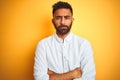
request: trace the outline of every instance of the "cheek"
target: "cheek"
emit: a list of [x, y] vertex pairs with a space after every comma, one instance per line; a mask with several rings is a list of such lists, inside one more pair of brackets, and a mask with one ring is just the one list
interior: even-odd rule
[[68, 22], [67, 20], [67, 25], [69, 25], [74, 21], [70, 20]]
[[53, 24], [57, 26], [61, 25], [60, 24], [60, 22], [58, 21], [53, 21]]

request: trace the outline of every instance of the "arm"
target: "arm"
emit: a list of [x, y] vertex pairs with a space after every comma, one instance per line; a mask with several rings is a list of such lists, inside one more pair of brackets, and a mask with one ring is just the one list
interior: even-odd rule
[[82, 73], [80, 69], [81, 68], [77, 68], [69, 72], [61, 74], [56, 73], [50, 70], [48, 70], [49, 78], [51, 80], [72, 80], [76, 78], [81, 77]]
[[43, 43], [44, 42], [40, 42], [37, 47], [36, 49], [35, 56], [34, 69], [34, 80], [49, 80], [49, 75], [47, 73], [48, 69], [46, 56], [45, 49]]
[[82, 45], [82, 50], [81, 61], [80, 65], [81, 63], [82, 77], [81, 78], [77, 78], [73, 80], [95, 80], [96, 73], [94, 60], [93, 53], [91, 46], [89, 42], [85, 41]]

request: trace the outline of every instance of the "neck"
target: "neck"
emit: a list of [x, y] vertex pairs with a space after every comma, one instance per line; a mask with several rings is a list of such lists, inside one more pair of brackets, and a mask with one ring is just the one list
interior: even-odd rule
[[58, 37], [64, 40], [65, 38], [70, 32], [69, 32], [66, 34], [62, 35], [58, 33], [57, 32]]

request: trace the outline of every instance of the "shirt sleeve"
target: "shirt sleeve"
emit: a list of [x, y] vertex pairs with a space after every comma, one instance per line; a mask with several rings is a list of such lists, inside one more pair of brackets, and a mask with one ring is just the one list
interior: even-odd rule
[[39, 43], [36, 49], [35, 56], [34, 69], [34, 79], [37, 80], [49, 80], [49, 75], [47, 73], [48, 70], [47, 63], [46, 55], [45, 50], [43, 43], [44, 42], [39, 42]]
[[95, 80], [96, 74], [96, 72], [94, 60], [93, 53], [90, 43], [87, 41], [85, 41], [82, 45], [82, 52], [80, 65], [82, 65], [80, 67], [82, 71], [82, 76], [83, 77], [79, 78], [73, 80]]

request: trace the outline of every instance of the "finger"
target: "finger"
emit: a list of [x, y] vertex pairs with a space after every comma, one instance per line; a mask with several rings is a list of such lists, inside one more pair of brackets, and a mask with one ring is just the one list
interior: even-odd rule
[[50, 70], [48, 70], [48, 74], [54, 74], [54, 72]]

